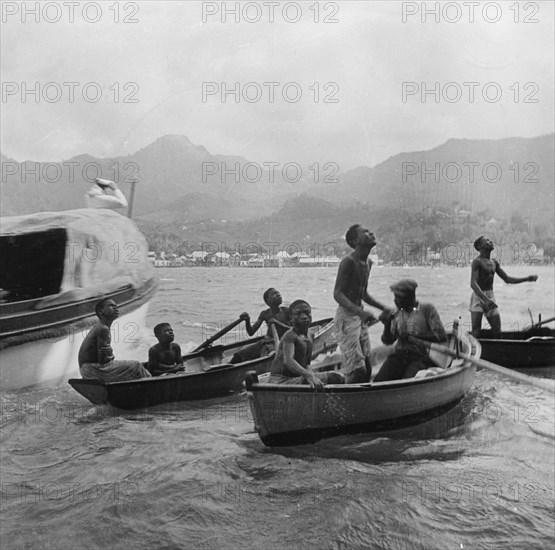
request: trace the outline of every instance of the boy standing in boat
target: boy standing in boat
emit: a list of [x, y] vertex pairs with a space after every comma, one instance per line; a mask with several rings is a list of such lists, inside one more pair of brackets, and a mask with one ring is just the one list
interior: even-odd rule
[[376, 244], [375, 236], [370, 231], [359, 224], [355, 224], [348, 229], [345, 238], [348, 245], [355, 250], [340, 261], [334, 291], [334, 299], [339, 303], [334, 321], [340, 349], [344, 357], [344, 370], [346, 377], [346, 383], [356, 383], [367, 382], [370, 378], [371, 373], [370, 352], [370, 343], [367, 327], [377, 321], [373, 314], [363, 308], [362, 301], [382, 311], [380, 320], [385, 319], [391, 312], [388, 308], [369, 295], [367, 289], [372, 263], [368, 257], [371, 250]]
[[280, 341], [270, 372], [268, 383], [287, 384], [310, 384], [312, 388], [319, 390], [327, 383], [344, 383], [344, 378], [340, 373], [334, 372], [315, 373], [308, 369], [311, 360], [313, 347], [312, 342], [308, 335], [308, 329], [312, 321], [311, 308], [305, 300], [295, 300], [289, 307], [293, 327], [285, 333]]
[[394, 353], [388, 356], [375, 378], [374, 382], [393, 380], [414, 377], [419, 370], [428, 369], [437, 365], [429, 358], [429, 346], [423, 342], [416, 342], [410, 338], [415, 337], [422, 341], [440, 343], [447, 342], [447, 336], [436, 308], [432, 303], [419, 303], [415, 296], [416, 282], [410, 279], [404, 279], [390, 286], [394, 296], [394, 300], [397, 310], [393, 315], [384, 320], [384, 330], [382, 336], [383, 343], [389, 345], [397, 341]]
[[482, 316], [485, 315], [491, 327], [493, 334], [498, 337], [501, 335], [501, 323], [500, 316], [493, 292], [493, 280], [496, 273], [506, 284], [517, 284], [525, 282], [535, 282], [539, 276], [535, 275], [520, 278], [512, 277], [506, 274], [497, 260], [489, 258], [494, 247], [492, 241], [481, 235], [474, 243], [474, 248], [481, 254], [473, 260], [471, 267], [471, 281], [470, 285], [473, 291], [471, 298], [470, 305], [472, 332], [473, 336], [478, 337], [481, 330]]
[[106, 382], [110, 382], [150, 377], [150, 373], [146, 370], [140, 362], [131, 360], [115, 360], [111, 344], [110, 326], [119, 316], [118, 308], [113, 299], [105, 298], [96, 303], [95, 310], [99, 321], [86, 336], [79, 350], [78, 359], [80, 372], [83, 379], [96, 379]]
[[174, 333], [170, 323], [159, 323], [154, 328], [154, 334], [158, 340], [158, 344], [156, 344], [149, 349], [148, 371], [154, 376], [179, 372], [185, 370], [180, 346], [174, 342]]
[[251, 326], [249, 313], [245, 312], [239, 316], [245, 321], [245, 327], [249, 336], [253, 336], [265, 321], [268, 328], [266, 336], [262, 340], [235, 353], [231, 360], [232, 365], [233, 364], [257, 358], [267, 354], [273, 350], [273, 338], [271, 326], [273, 324], [276, 328], [279, 338], [291, 327], [289, 308], [282, 306], [282, 298], [280, 293], [274, 288], [269, 288], [264, 292], [263, 296], [264, 302], [270, 307], [260, 313], [256, 322]]

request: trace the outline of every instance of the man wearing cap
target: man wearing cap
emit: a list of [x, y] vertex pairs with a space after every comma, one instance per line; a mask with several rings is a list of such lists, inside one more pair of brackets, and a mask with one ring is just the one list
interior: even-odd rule
[[87, 208], [102, 208], [115, 209], [127, 207], [128, 203], [127, 200], [115, 182], [99, 178], [96, 178], [95, 183], [88, 191], [85, 195], [85, 203]]
[[384, 330], [382, 336], [383, 344], [392, 344], [397, 341], [395, 352], [386, 359], [373, 382], [378, 382], [413, 377], [420, 370], [437, 366], [428, 358], [429, 346], [411, 340], [411, 336], [429, 342], [443, 343], [448, 339], [435, 306], [429, 303], [419, 303], [415, 298], [416, 281], [409, 279], [403, 279], [390, 286], [394, 296], [394, 300], [397, 310], [394, 314], [384, 320]]
[[470, 285], [473, 291], [471, 298], [469, 310], [471, 314], [472, 333], [476, 338], [480, 335], [482, 320], [482, 316], [485, 315], [495, 336], [501, 336], [501, 321], [493, 291], [493, 280], [496, 273], [506, 284], [517, 284], [525, 282], [535, 282], [539, 276], [531, 275], [527, 277], [517, 278], [507, 275], [497, 260], [490, 258], [494, 246], [491, 240], [481, 235], [474, 243], [474, 248], [481, 254], [473, 260], [471, 267], [471, 281]]
[[334, 322], [340, 348], [344, 359], [343, 368], [347, 383], [361, 383], [369, 381], [371, 374], [370, 351], [370, 343], [367, 326], [377, 321], [373, 314], [362, 306], [362, 301], [382, 311], [381, 320], [389, 315], [391, 311], [371, 296], [367, 290], [372, 263], [368, 257], [371, 250], [376, 244], [375, 236], [370, 231], [359, 224], [355, 224], [348, 229], [345, 238], [348, 245], [355, 250], [340, 261], [334, 291], [334, 298], [337, 302], [338, 306]]

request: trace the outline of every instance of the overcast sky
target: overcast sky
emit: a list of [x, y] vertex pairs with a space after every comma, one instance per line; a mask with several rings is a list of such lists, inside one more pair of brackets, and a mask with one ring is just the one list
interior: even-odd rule
[[[374, 165], [399, 152], [433, 148], [452, 138], [530, 137], [553, 132], [554, 30], [553, 2], [491, 2], [473, 7], [471, 2], [443, 3], [438, 23], [433, 13], [423, 14], [423, 8], [433, 9], [435, 2], [358, 1], [354, 2], [276, 2], [271, 23], [269, 2], [262, 2], [259, 13], [253, 2], [120, 2], [82, 2], [73, 7], [62, 2], [46, 2], [38, 14], [28, 13], [36, 2], [2, 2], [1, 63], [2, 95], [1, 153], [18, 160], [60, 161], [82, 153], [103, 157], [131, 154], [166, 134], [181, 134], [215, 154], [239, 155], [256, 162], [336, 162], [343, 171], [361, 165]], [[232, 89], [240, 82], [239, 102], [231, 92], [222, 102], [222, 88]], [[431, 91], [438, 82], [439, 98], [430, 93], [421, 98], [422, 82]], [[224, 22], [222, 9], [231, 10], [240, 5], [239, 23], [231, 12]], [[468, 20], [474, 8], [474, 23]]]

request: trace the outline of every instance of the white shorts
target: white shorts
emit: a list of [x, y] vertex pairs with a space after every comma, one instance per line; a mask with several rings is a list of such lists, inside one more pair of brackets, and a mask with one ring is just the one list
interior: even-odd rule
[[[471, 312], [484, 313], [483, 307], [482, 300], [474, 291], [471, 296], [469, 311]], [[487, 290], [482, 292], [491, 300], [495, 303], [495, 299], [493, 290]]]

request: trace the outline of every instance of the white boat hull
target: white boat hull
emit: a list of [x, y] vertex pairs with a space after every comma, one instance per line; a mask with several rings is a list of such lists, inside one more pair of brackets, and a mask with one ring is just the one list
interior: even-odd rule
[[[52, 385], [65, 381], [69, 378], [79, 376], [78, 356], [79, 348], [90, 328], [74, 330], [69, 325], [63, 336], [59, 336], [40, 339], [9, 347], [0, 351], [0, 388], [4, 391], [11, 391], [38, 384], [48, 384]], [[140, 332], [144, 326], [149, 304], [147, 301], [136, 309], [121, 316], [112, 326], [112, 346], [116, 358], [125, 359], [133, 358], [133, 351], [140, 339]], [[91, 326], [96, 322], [96, 318], [91, 318]]]

